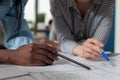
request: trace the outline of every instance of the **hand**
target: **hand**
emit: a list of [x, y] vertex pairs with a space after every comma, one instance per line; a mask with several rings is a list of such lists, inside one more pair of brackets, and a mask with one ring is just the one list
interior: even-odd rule
[[57, 59], [57, 56], [52, 53], [52, 51], [56, 51], [56, 49], [48, 46], [47, 45], [32, 43], [34, 44], [31, 44], [19, 47], [16, 51], [17, 52], [15, 56], [14, 55], [15, 60], [14, 58], [14, 63], [18, 65], [29, 66], [39, 66], [50, 65], [54, 62], [53, 61]]
[[99, 49], [98, 50], [97, 45], [99, 47], [103, 47], [103, 43], [98, 40], [99, 39], [94, 38], [90, 38], [86, 40], [83, 44], [84, 45], [78, 45], [73, 49], [73, 53], [76, 55], [81, 56], [85, 58], [92, 58], [101, 57]]
[[41, 44], [46, 44], [57, 49], [59, 51], [61, 51], [60, 46], [60, 44], [56, 42], [51, 41], [49, 40], [43, 39], [38, 42]]

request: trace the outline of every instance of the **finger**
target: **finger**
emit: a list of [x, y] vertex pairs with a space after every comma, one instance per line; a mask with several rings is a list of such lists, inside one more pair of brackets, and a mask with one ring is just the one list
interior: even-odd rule
[[102, 42], [95, 38], [89, 38], [87, 41], [94, 44], [98, 45], [99, 47], [103, 47], [104, 45]]
[[84, 58], [90, 58], [90, 56], [93, 55], [87, 52], [84, 52], [83, 55]]
[[94, 50], [90, 48], [86, 47], [83, 48], [84, 52], [91, 54], [97, 57], [98, 57], [102, 56]]
[[55, 60], [52, 60], [46, 56], [42, 55], [38, 55], [40, 56], [35, 56], [33, 57], [33, 61], [39, 61], [37, 62], [41, 61], [47, 64], [53, 64], [51, 63]]
[[51, 59], [53, 60], [57, 60], [57, 56], [51, 52], [41, 49], [36, 49], [34, 52], [34, 56], [36, 53], [36, 57], [38, 55], [42, 55], [46, 56]]
[[43, 62], [44, 62], [50, 65], [53, 63], [53, 62], [54, 61], [49, 58], [44, 56], [43, 58]]
[[[33, 61], [36, 59], [40, 61], [44, 61], [42, 60], [46, 59], [48, 60], [49, 58], [45, 55], [40, 54], [38, 55], [39, 54], [34, 54], [32, 58], [33, 58]], [[49, 59], [52, 61], [55, 61], [51, 59]]]
[[38, 48], [43, 49], [49, 51], [56, 51], [56, 48], [48, 46], [48, 45], [39, 44], [38, 47]]
[[38, 42], [41, 44], [45, 44], [47, 42], [45, 41], [47, 40], [43, 39]]
[[92, 58], [96, 58], [96, 56], [92, 54], [91, 54], [88, 52], [84, 52], [84, 58], [91, 59]]
[[44, 39], [43, 39], [39, 41], [41, 42], [40, 43], [49, 45], [50, 46], [56, 46], [56, 43], [52, 41]]
[[86, 42], [83, 44], [83, 45], [91, 49], [97, 53], [100, 54], [100, 51], [96, 45]]
[[40, 61], [39, 61], [35, 61], [30, 65], [35, 66], [44, 66], [49, 65], [44, 62]]
[[52, 54], [54, 53], [50, 53], [46, 56], [53, 60], [57, 60], [57, 55]]

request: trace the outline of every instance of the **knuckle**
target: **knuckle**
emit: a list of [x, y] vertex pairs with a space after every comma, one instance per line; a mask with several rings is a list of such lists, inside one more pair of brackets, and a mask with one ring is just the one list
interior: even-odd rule
[[33, 47], [32, 49], [31, 47], [27, 49], [30, 54], [32, 53], [33, 49]]
[[93, 41], [97, 44], [100, 43], [96, 40]]
[[89, 41], [87, 42], [91, 41], [91, 38], [90, 38], [86, 40]]
[[92, 53], [94, 51], [91, 49], [89, 49], [89, 52]]
[[92, 38], [90, 39], [95, 40], [97, 38]]
[[36, 44], [37, 43], [32, 43], [32, 46], [35, 46]]
[[84, 42], [83, 45], [86, 45], [86, 42]]
[[42, 43], [46, 43], [48, 41], [46, 39], [42, 39], [41, 41]]
[[34, 48], [38, 45], [36, 43], [32, 43], [31, 46], [31, 48]]
[[93, 45], [91, 44], [87, 45], [91, 48], [93, 48]]
[[49, 49], [49, 46], [47, 45], [43, 46], [46, 48], [44, 49]]
[[51, 51], [56, 51], [56, 48], [49, 46], [48, 45], [48, 50]]
[[88, 48], [93, 48], [93, 46], [91, 45], [87, 45], [90, 47]]

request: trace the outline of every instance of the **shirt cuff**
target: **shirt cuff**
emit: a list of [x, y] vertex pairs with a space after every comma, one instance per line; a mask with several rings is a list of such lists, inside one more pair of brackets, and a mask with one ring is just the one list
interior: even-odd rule
[[12, 50], [16, 49], [21, 46], [28, 44], [33, 43], [33, 39], [26, 37], [17, 37], [13, 39], [12, 39], [9, 41], [5, 43], [5, 47], [8, 49]]
[[62, 52], [65, 53], [69, 53], [67, 54], [73, 55], [73, 53], [72, 52], [74, 47], [78, 45], [79, 44], [74, 41], [68, 40], [65, 41], [60, 43], [60, 47]]

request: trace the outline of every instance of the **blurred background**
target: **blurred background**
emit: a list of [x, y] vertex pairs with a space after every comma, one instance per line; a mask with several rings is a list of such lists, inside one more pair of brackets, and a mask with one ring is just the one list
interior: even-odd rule
[[28, 21], [29, 25], [30, 28], [32, 32], [36, 39], [47, 38], [48, 40], [49, 35], [50, 25], [52, 22], [51, 18], [52, 20], [51, 14], [49, 10], [50, 10], [49, 0], [28, 0], [28, 2], [25, 9], [25, 19]]
[[[28, 2], [25, 9], [25, 19], [28, 21], [29, 25], [30, 28], [36, 40], [38, 40], [44, 38], [48, 39], [49, 38], [49, 34], [52, 22], [52, 18], [51, 16], [50, 9], [49, 0], [28, 0]], [[104, 49], [107, 51], [116, 52], [116, 53], [120, 53], [120, 40], [119, 42], [120, 38], [120, 21], [119, 23], [120, 19], [120, 0], [116, 0], [115, 10], [114, 11], [114, 15], [112, 29], [109, 39]]]

